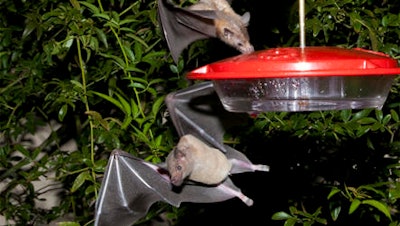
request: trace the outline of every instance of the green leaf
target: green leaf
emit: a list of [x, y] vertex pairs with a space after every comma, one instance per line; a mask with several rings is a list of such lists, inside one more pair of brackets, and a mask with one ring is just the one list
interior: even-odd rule
[[345, 123], [346, 122], [350, 120], [352, 111], [350, 110], [344, 110], [340, 111], [341, 120], [342, 119]]
[[134, 45], [134, 51], [136, 56], [139, 61], [141, 61], [143, 53], [143, 44], [142, 46], [139, 42], [135, 42]]
[[170, 66], [169, 64], [169, 67], [172, 73], [177, 74], [179, 73], [178, 67], [175, 65], [171, 64]]
[[64, 104], [60, 109], [58, 112], [58, 119], [62, 122], [66, 115], [68, 110], [68, 105], [66, 104]]
[[95, 185], [91, 185], [87, 187], [85, 191], [85, 195], [87, 196], [95, 192], [96, 188], [95, 190]]
[[137, 65], [131, 66], [133, 65], [129, 65], [129, 66], [125, 68], [126, 71], [137, 72], [144, 74], [146, 73], [144, 70], [140, 69], [137, 67], [135, 66]]
[[353, 113], [353, 118], [350, 120], [354, 121], [354, 120], [356, 121], [365, 117], [369, 115], [372, 110], [370, 109], [365, 109], [363, 110], [362, 110], [354, 114]]
[[284, 224], [284, 226], [294, 226], [297, 222], [297, 218], [291, 218], [287, 220], [286, 220]]
[[333, 196], [338, 193], [342, 191], [338, 188], [337, 187], [333, 187], [327, 197], [328, 200]]
[[375, 116], [378, 121], [381, 122], [383, 118], [383, 112], [380, 110], [375, 110]]
[[123, 19], [125, 20], [121, 20], [119, 23], [120, 26], [125, 24], [137, 22], [139, 21], [136, 19]]
[[362, 118], [356, 121], [359, 123], [362, 124], [372, 124], [378, 121], [374, 118], [370, 117], [364, 117], [366, 118]]
[[163, 137], [164, 136], [160, 135], [156, 137], [154, 141], [155, 145], [158, 147], [162, 144], [163, 138]]
[[331, 216], [333, 220], [334, 221], [336, 221], [337, 220], [339, 215], [341, 211], [341, 206], [339, 206], [335, 208], [330, 211]]
[[136, 58], [135, 60], [135, 55], [131, 49], [131, 47], [126, 45], [123, 46], [125, 52], [130, 60], [131, 62], [135, 62]]
[[85, 1], [79, 1], [80, 4], [85, 6], [85, 7], [89, 8], [89, 9], [93, 14], [97, 14], [100, 13], [100, 10], [94, 5]]
[[78, 190], [83, 184], [86, 180], [90, 180], [90, 175], [88, 171], [83, 171], [85, 172], [80, 173], [75, 179], [72, 186], [71, 191], [72, 193]]
[[358, 208], [361, 203], [362, 202], [358, 199], [354, 199], [351, 203], [350, 207], [349, 208], [349, 214], [351, 214]]
[[134, 130], [135, 128], [135, 135], [142, 141], [146, 143], [150, 143], [150, 142], [147, 136], [142, 131], [135, 127]]
[[292, 215], [297, 215], [298, 213], [298, 211], [296, 207], [292, 206], [291, 207], [290, 205], [289, 210]]
[[383, 126], [384, 125], [388, 125], [386, 124], [389, 123], [389, 121], [390, 121], [392, 117], [391, 114], [386, 114], [388, 115], [385, 115], [382, 121]]
[[[102, 18], [108, 21], [111, 19], [109, 15], [102, 13], [94, 13], [93, 16], [96, 17]], [[112, 25], [115, 25], [110, 23], [109, 23], [105, 23], [112, 27]]]
[[95, 29], [96, 33], [99, 39], [104, 45], [107, 49], [108, 47], [107, 37], [102, 29], [96, 28]]
[[120, 94], [116, 93], [115, 93], [118, 98], [120, 103], [122, 104], [120, 105], [124, 108], [122, 109], [124, 113], [128, 116], [131, 116], [131, 112], [132, 114], [131, 110], [132, 110], [130, 105], [129, 102], [124, 99]]
[[113, 104], [119, 108], [123, 111], [124, 111], [124, 108], [122, 104], [117, 100], [109, 96], [95, 91], [92, 91], [90, 92], [108, 101]]
[[395, 110], [391, 109], [390, 112], [391, 115], [395, 122], [399, 122], [400, 121], [399, 116], [397, 112]]
[[154, 101], [152, 108], [152, 113], [154, 116], [158, 114], [160, 110], [161, 106], [164, 102], [164, 96], [162, 96], [158, 98]]
[[368, 126], [362, 126], [358, 128], [357, 127], [356, 136], [359, 137], [360, 137], [365, 134], [370, 130], [370, 127]]
[[145, 84], [135, 82], [133, 83], [132, 83], [128, 86], [130, 87], [137, 88], [142, 90], [146, 90], [147, 86], [143, 85]]
[[129, 33], [125, 36], [127, 36], [133, 39], [138, 43], [140, 43], [143, 47], [144, 45], [145, 49], [148, 49], [148, 46], [146, 41], [145, 41], [141, 38], [136, 35], [133, 34], [133, 33]]
[[82, 83], [81, 83], [78, 81], [74, 80], [70, 80], [70, 81], [74, 86], [74, 88], [78, 88], [80, 92], [81, 91], [84, 90], [83, 87]]
[[122, 69], [124, 69], [126, 65], [123, 59], [120, 57], [113, 55], [101, 53], [98, 54], [104, 57], [109, 58], [114, 60], [114, 64], [115, 63]]
[[271, 219], [274, 220], [286, 220], [294, 217], [289, 214], [283, 211], [279, 211], [281, 212], [277, 212], [272, 215]]
[[132, 114], [134, 118], [138, 117], [140, 114], [141, 113], [139, 107], [136, 103], [134, 99], [132, 98], [129, 100], [132, 102], [130, 102], [132, 110]]
[[315, 222], [309, 221], [305, 221], [304, 223], [303, 221], [303, 226], [310, 226]]
[[391, 219], [390, 211], [386, 203], [381, 202], [376, 200], [372, 200], [373, 199], [369, 200], [364, 200], [363, 199], [362, 204], [366, 204], [372, 206], [377, 209], [381, 212], [387, 217], [391, 220]]
[[78, 1], [76, 0], [70, 0], [71, 3], [75, 9], [80, 10], [80, 5]]
[[121, 126], [122, 129], [125, 129], [129, 126], [133, 119], [131, 116], [126, 116], [124, 119], [124, 120]]
[[399, 23], [399, 19], [397, 15], [395, 14], [387, 14], [389, 15], [385, 15], [382, 19], [381, 23], [384, 27], [393, 26], [398, 26], [400, 25]]

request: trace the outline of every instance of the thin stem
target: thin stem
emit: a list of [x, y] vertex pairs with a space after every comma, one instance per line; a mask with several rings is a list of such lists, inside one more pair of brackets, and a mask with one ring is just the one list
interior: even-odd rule
[[[124, 57], [126, 67], [128, 64], [129, 66], [129, 59], [127, 55], [123, 45], [120, 38], [119, 38], [118, 34], [113, 27], [110, 27], [111, 30], [117, 40], [119, 46]], [[140, 103], [140, 99], [139, 94], [135, 87], [133, 89], [135, 93], [135, 97], [137, 102], [137, 105], [139, 109], [139, 111], [143, 118], [145, 117], [142, 107]], [[131, 72], [126, 71], [125, 66], [123, 69], [125, 75], [129, 78], [131, 78], [132, 77], [130, 73]], [[101, 11], [103, 14], [103, 8], [100, 0], [98, 0], [98, 3]], [[133, 88], [133, 80], [131, 79], [129, 79], [132, 86]]]
[[[81, 71], [82, 82], [83, 94], [83, 98], [86, 110], [89, 113], [90, 109], [87, 98], [86, 76], [85, 69], [85, 65], [82, 58], [81, 47], [79, 39], [79, 37], [76, 38], [77, 42], [77, 46], [78, 54], [79, 64]], [[94, 167], [95, 161], [94, 157], [95, 153], [94, 146], [94, 127], [92, 119], [93, 118], [89, 115], [88, 115], [90, 131], [90, 141], [91, 161]], [[91, 172], [93, 180], [94, 181], [96, 181], [96, 174], [94, 170], [92, 168]], [[94, 186], [94, 189], [96, 200], [98, 195], [96, 186]]]

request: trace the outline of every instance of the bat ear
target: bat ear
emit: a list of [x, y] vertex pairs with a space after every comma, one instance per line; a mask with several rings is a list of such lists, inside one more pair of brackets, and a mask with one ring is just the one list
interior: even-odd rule
[[242, 22], [245, 24], [246, 27], [249, 23], [250, 19], [250, 13], [249, 12], [245, 12], [241, 17]]
[[177, 159], [182, 159], [186, 157], [186, 154], [182, 151], [176, 148], [174, 151], [174, 157]]

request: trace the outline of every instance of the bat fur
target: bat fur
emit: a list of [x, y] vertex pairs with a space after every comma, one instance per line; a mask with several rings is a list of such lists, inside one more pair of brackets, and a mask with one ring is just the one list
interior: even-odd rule
[[238, 15], [231, 7], [229, 3], [225, 0], [200, 0], [198, 3], [188, 7], [189, 9], [194, 10], [215, 10], [217, 17], [214, 21], [214, 23], [216, 30], [216, 36], [224, 42], [231, 46], [235, 48], [242, 53], [250, 53], [254, 51], [254, 47], [251, 45], [249, 36], [247, 31], [247, 27], [249, 23], [250, 19], [250, 13], [246, 12], [243, 16]]
[[217, 38], [229, 45], [235, 48], [243, 54], [254, 52], [254, 48], [250, 42], [250, 39], [247, 31], [247, 27], [250, 19], [250, 13], [247, 12], [241, 16], [234, 11], [226, 0], [199, 0], [199, 2], [185, 8], [180, 8], [175, 6], [167, 0], [158, 0], [158, 10], [160, 27], [166, 40], [172, 56], [176, 63], [181, 53], [188, 45], [197, 40], [211, 38]]
[[255, 165], [248, 162], [237, 159], [228, 159], [224, 153], [217, 149], [210, 147], [197, 138], [189, 134], [188, 134], [181, 137], [175, 149], [169, 153], [166, 160], [167, 166], [171, 179], [171, 183], [176, 186], [180, 186], [183, 182], [186, 179], [210, 185], [217, 185], [224, 181], [232, 171], [232, 168], [250, 169], [252, 171], [269, 171], [269, 167], [265, 165]]
[[218, 184], [224, 180], [228, 175], [232, 167], [231, 163], [223, 153], [217, 149], [210, 147], [195, 137], [189, 134], [181, 137], [179, 142], [174, 150], [170, 152], [167, 158], [167, 167], [171, 177], [171, 183], [176, 186], [180, 186], [186, 177], [190, 180], [210, 185]]

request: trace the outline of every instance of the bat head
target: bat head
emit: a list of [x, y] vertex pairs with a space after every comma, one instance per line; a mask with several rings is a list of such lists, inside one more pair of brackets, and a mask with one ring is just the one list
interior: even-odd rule
[[218, 18], [214, 20], [216, 29], [217, 36], [224, 42], [229, 45], [235, 48], [242, 53], [250, 53], [254, 51], [254, 48], [250, 42], [250, 39], [247, 31], [247, 27], [250, 19], [250, 15], [247, 11], [243, 16], [224, 14], [220, 15]]
[[174, 186], [180, 186], [188, 175], [190, 174], [192, 168], [190, 163], [187, 158], [186, 154], [181, 150], [177, 148], [176, 148], [172, 151], [171, 151], [167, 157], [167, 168], [169, 172], [170, 176], [171, 182]]

